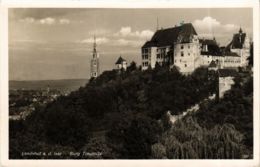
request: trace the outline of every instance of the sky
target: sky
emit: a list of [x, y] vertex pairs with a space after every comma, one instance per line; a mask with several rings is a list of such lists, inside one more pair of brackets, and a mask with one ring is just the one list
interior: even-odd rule
[[240, 27], [252, 39], [253, 31], [252, 9], [246, 8], [232, 8], [196, 9], [192, 8], [186, 9], [127, 9], [69, 8], [14, 8], [9, 10], [9, 80], [38, 80], [61, 79], [81, 79], [89, 78], [90, 74], [90, 61], [92, 56], [93, 44], [93, 37], [96, 36], [97, 45], [97, 49], [100, 55], [100, 71], [115, 69], [115, 63], [120, 54], [129, 63], [134, 60], [139, 66], [141, 61], [141, 46], [148, 40], [150, 40], [157, 27], [157, 17], [159, 28], [166, 28], [173, 27], [183, 22], [188, 23], [192, 23], [200, 37], [209, 38], [215, 37], [220, 46], [225, 46], [230, 42], [234, 33], [237, 33]]

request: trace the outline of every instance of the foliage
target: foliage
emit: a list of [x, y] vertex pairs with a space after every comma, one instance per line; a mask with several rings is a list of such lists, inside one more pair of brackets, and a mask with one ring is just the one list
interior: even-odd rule
[[[252, 147], [252, 101], [253, 79], [249, 79], [247, 83], [243, 83], [243, 78], [237, 80], [231, 91], [225, 94], [224, 99], [201, 103], [199, 112], [191, 116], [197, 119], [186, 118], [184, 122], [179, 122], [172, 127], [166, 112], [169, 111], [173, 114], [180, 114], [190, 107], [200, 102], [212, 94], [217, 92], [217, 75], [202, 67], [197, 69], [190, 75], [182, 75], [176, 67], [171, 68], [157, 65], [155, 69], [143, 71], [132, 62], [126, 71], [119, 72], [115, 70], [103, 72], [99, 77], [91, 79], [87, 85], [67, 96], [62, 96], [43, 108], [39, 106], [25, 121], [17, 122], [10, 122], [10, 154], [12, 158], [21, 158], [21, 152], [28, 150], [32, 151], [52, 150], [56, 148], [64, 152], [63, 158], [69, 158], [65, 152], [72, 151], [81, 151], [102, 152], [102, 155], [94, 158], [146, 159], [151, 158], [240, 158], [243, 146]], [[79, 157], [83, 158], [92, 158], [94, 157]]]
[[[241, 158], [244, 147], [242, 143], [243, 135], [236, 130], [233, 125], [229, 124], [225, 124], [221, 126], [217, 125], [211, 129], [207, 129], [202, 127], [193, 119], [189, 115], [185, 120], [177, 122], [175, 126], [165, 133], [161, 138], [161, 144], [159, 143], [161, 151], [164, 147], [166, 150], [166, 154], [167, 158], [172, 159], [228, 159]], [[158, 158], [158, 154], [152, 154], [154, 158]]]

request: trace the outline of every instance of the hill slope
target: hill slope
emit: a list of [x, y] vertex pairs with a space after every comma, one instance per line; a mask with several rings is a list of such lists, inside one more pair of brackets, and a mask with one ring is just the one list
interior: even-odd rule
[[[26, 121], [14, 122], [10, 123], [10, 158], [36, 158], [38, 157], [27, 156], [23, 157], [20, 153], [25, 150], [46, 151], [58, 150], [64, 154], [59, 157], [51, 156], [42, 158], [110, 158], [133, 159], [156, 158], [153, 153], [154, 149], [156, 143], [162, 143], [161, 138], [171, 127], [165, 113], [169, 111], [173, 114], [177, 114], [181, 113], [186, 109], [206, 98], [211, 94], [216, 92], [217, 86], [217, 78], [215, 74], [209, 75], [207, 69], [201, 68], [197, 69], [193, 74], [186, 76], [180, 74], [176, 68], [170, 70], [166, 67], [157, 67], [153, 70], [142, 71], [137, 69], [135, 64], [131, 64], [126, 71], [107, 71], [97, 78], [90, 80], [88, 84], [78, 90], [73, 92], [68, 96], [62, 96], [52, 103], [48, 104], [46, 108], [38, 108]], [[101, 152], [102, 155], [91, 157], [82, 155], [79, 157], [72, 157], [68, 155], [68, 151], [80, 151]], [[174, 158], [177, 156], [169, 156], [173, 153], [169, 152], [162, 157]], [[209, 128], [204, 124], [200, 123], [203, 128]], [[160, 151], [164, 152], [164, 148]]]

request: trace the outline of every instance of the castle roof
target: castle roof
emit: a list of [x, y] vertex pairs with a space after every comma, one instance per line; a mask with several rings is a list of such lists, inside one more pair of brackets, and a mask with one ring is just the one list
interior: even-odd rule
[[212, 60], [208, 67], [214, 68], [217, 67], [217, 63], [213, 60]]
[[199, 39], [199, 41], [203, 48], [204, 45], [207, 45], [208, 51], [201, 51], [201, 55], [207, 55], [218, 56], [222, 56], [221, 50], [216, 41], [217, 40], [211, 39]]
[[115, 64], [121, 64], [125, 61], [127, 61], [120, 56], [116, 62]]
[[237, 53], [233, 52], [226, 52], [225, 51], [224, 56], [231, 57], [240, 57]]
[[242, 29], [240, 27], [239, 33], [234, 34], [232, 40], [227, 46], [227, 50], [234, 49], [242, 49], [243, 47], [244, 41], [245, 43], [246, 33], [243, 33]]
[[236, 71], [233, 69], [220, 69], [218, 70], [219, 76], [220, 77], [234, 77], [238, 75], [237, 71]]
[[192, 24], [190, 23], [185, 23], [185, 24], [175, 27], [165, 29], [157, 30], [151, 39], [151, 40], [146, 42], [142, 47], [143, 48], [156, 46], [155, 47], [167, 46], [171, 46], [178, 40], [180, 40], [181, 43], [186, 43], [190, 42], [190, 37], [193, 35], [197, 35], [197, 34]]

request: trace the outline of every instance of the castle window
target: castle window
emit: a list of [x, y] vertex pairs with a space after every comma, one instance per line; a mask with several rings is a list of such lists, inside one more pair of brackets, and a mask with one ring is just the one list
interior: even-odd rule
[[190, 45], [188, 45], [189, 50], [190, 49]]
[[157, 59], [159, 59], [160, 58], [160, 54], [157, 54]]
[[184, 55], [184, 53], [182, 51], [181, 54], [182, 58]]
[[185, 67], [187, 67], [187, 64], [185, 64]]
[[181, 49], [185, 48], [183, 47], [185, 46], [181, 45]]
[[190, 56], [190, 53], [187, 54]]

